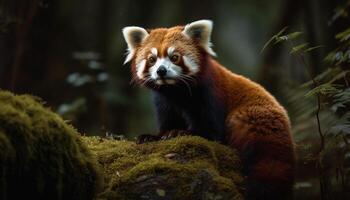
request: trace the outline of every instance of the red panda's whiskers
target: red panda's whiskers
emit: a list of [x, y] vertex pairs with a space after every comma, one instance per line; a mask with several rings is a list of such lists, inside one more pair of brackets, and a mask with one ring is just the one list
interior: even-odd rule
[[180, 78], [186, 81], [187, 84], [189, 84], [187, 81], [191, 82], [195, 84], [196, 82], [196, 80], [194, 78], [190, 77], [186, 76], [188, 77], [181, 75], [180, 74]]
[[195, 84], [196, 82], [196, 81], [193, 77], [186, 75], [180, 75], [180, 79], [181, 78], [185, 80], [189, 81]]
[[146, 75], [144, 79], [139, 79], [136, 77], [135, 76], [132, 80], [132, 83], [136, 83], [135, 82], [140, 85], [142, 86], [146, 86], [144, 85], [152, 80], [151, 79], [149, 75]]
[[136, 77], [132, 77], [132, 78], [129, 84], [132, 85], [136, 83], [137, 81], [138, 83], [138, 81]]
[[141, 81], [143, 82], [139, 83], [144, 86], [146, 85], [144, 84], [148, 84], [147, 83], [152, 81], [152, 79], [148, 77], [149, 78], [147, 78]]

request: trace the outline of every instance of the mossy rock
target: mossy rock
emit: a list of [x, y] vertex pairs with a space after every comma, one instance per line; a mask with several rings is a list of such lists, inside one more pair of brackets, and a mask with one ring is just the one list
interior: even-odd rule
[[11, 199], [85, 199], [93, 199], [97, 192], [100, 181], [98, 173], [98, 169], [96, 161], [90, 152], [82, 142], [80, 136], [74, 128], [66, 124], [58, 115], [43, 107], [39, 100], [27, 95], [14, 96], [11, 92], [0, 91], [0, 199], [4, 200]]
[[83, 137], [84, 141], [96, 156], [104, 171], [105, 183], [105, 187], [104, 192], [99, 195], [99, 199], [150, 199], [154, 200], [161, 199], [196, 199], [200, 200], [222, 199], [243, 199], [239, 189], [243, 178], [239, 175], [240, 163], [236, 154], [232, 149], [214, 142], [211, 142], [199, 137], [191, 136], [184, 136], [165, 141], [155, 142], [138, 145], [130, 141], [119, 141], [94, 137]]
[[207, 200], [216, 199], [242, 199], [240, 188], [242, 178], [239, 173], [240, 169], [240, 162], [234, 150], [222, 145], [194, 136], [185, 136], [169, 140], [138, 145], [131, 141], [121, 141], [95, 137], [81, 137], [75, 129], [66, 123], [59, 116], [43, 106], [41, 101], [28, 95], [14, 95], [8, 92], [0, 91], [0, 200], [19, 199], [103, 199], [107, 200], [132, 199], [199, 199]]

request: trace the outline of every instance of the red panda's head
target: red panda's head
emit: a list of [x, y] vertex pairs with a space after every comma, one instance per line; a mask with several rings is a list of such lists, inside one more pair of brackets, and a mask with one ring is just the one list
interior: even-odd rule
[[154, 87], [159, 87], [162, 85], [174, 85], [189, 82], [200, 74], [203, 60], [207, 55], [215, 56], [215, 52], [211, 48], [210, 38], [212, 29], [212, 21], [208, 20], [199, 20], [183, 26], [177, 26], [170, 28], [161, 28], [149, 30], [139, 27], [132, 26], [123, 28], [123, 34], [128, 46], [128, 54], [126, 58], [125, 63], [132, 61], [132, 65], [133, 79], [143, 85]]

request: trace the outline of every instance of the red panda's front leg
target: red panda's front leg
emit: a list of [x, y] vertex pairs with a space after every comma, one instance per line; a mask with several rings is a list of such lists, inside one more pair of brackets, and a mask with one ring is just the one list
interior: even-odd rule
[[140, 135], [137, 139], [137, 143], [142, 143], [160, 140], [164, 140], [179, 136], [192, 134], [187, 130], [188, 126], [185, 120], [182, 116], [179, 110], [177, 109], [162, 97], [159, 95], [154, 95], [154, 101], [156, 110], [157, 118], [157, 122], [159, 131], [157, 135], [152, 135], [148, 134]]
[[228, 116], [227, 123], [227, 135], [231, 146], [239, 151], [243, 166], [243, 172], [246, 177], [246, 199], [290, 199], [291, 197], [294, 178], [294, 147], [290, 131], [290, 127], [288, 118], [285, 112], [280, 108], [277, 109], [252, 106], [232, 113]]

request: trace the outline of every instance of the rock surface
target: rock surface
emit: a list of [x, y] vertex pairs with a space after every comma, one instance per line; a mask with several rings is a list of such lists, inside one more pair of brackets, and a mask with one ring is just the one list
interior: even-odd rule
[[101, 184], [98, 167], [95, 159], [91, 153], [81, 141], [80, 136], [74, 128], [66, 124], [58, 115], [43, 107], [39, 100], [27, 95], [14, 95], [8, 92], [0, 91], [0, 199], [4, 200], [13, 199], [77, 199], [82, 200], [93, 199], [98, 190], [99, 184]]
[[15, 95], [9, 92], [0, 91], [0, 199], [4, 200], [15, 199], [73, 199], [81, 200], [96, 199], [116, 200], [123, 199], [147, 199], [151, 200], [164, 199], [180, 199], [209, 200], [242, 199], [240, 188], [243, 180], [239, 173], [240, 163], [235, 151], [225, 146], [194, 136], [184, 136], [165, 141], [153, 142], [139, 145], [132, 141], [107, 139], [98, 137], [81, 137], [77, 131], [60, 117], [48, 109], [43, 107], [41, 101], [29, 95]]
[[140, 144], [136, 144], [130, 141], [123, 141], [109, 140], [96, 137], [84, 137], [83, 139], [93, 153], [97, 156], [98, 160], [104, 171], [105, 183], [105, 191], [100, 194], [99, 198], [104, 199], [149, 199], [155, 200], [160, 199], [203, 199], [209, 200], [214, 199], [242, 199], [239, 189], [242, 179], [238, 172], [240, 168], [239, 160], [234, 151], [225, 146], [194, 136], [182, 136], [170, 140]]

